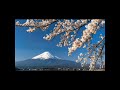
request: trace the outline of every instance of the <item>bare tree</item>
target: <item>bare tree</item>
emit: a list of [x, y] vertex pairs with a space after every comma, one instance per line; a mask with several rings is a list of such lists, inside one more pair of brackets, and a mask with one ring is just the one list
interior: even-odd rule
[[[44, 31], [48, 29], [51, 24], [56, 23], [54, 29], [50, 33], [45, 35], [43, 38], [43, 39], [47, 40], [51, 40], [58, 35], [61, 34], [61, 39], [59, 43], [56, 46], [60, 47], [65, 46], [69, 46], [68, 49], [68, 56], [69, 56], [79, 48], [83, 48], [82, 47], [88, 50], [88, 53], [84, 55], [81, 52], [76, 61], [77, 62], [81, 62], [81, 64], [84, 70], [86, 69], [84, 68], [87, 64], [88, 58], [89, 58], [91, 62], [90, 63], [89, 70], [92, 71], [96, 70], [96, 63], [99, 62], [100, 62], [100, 68], [103, 68], [103, 66], [105, 63], [106, 62], [102, 61], [102, 58], [105, 53], [105, 49], [104, 51], [105, 45], [105, 36], [100, 35], [101, 40], [99, 41], [97, 42], [99, 43], [93, 44], [92, 45], [91, 40], [94, 39], [93, 37], [100, 28], [105, 27], [105, 20], [103, 19], [80, 19], [76, 20], [72, 19], [39, 19], [27, 19], [26, 22], [21, 24], [19, 21], [16, 21], [15, 25], [17, 26], [24, 27], [24, 26], [29, 28], [30, 29], [26, 30], [27, 32], [31, 33], [35, 31], [36, 30], [40, 30]], [[76, 37], [78, 34], [78, 32], [82, 26], [85, 26], [86, 29], [84, 30], [82, 30], [82, 36], [78, 35], [81, 37], [77, 38]], [[101, 31], [104, 32], [106, 31]]]

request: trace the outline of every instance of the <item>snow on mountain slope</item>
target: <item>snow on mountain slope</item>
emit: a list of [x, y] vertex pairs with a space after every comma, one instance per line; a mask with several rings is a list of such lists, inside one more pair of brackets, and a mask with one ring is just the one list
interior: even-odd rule
[[59, 57], [55, 56], [53, 56], [50, 52], [46, 51], [47, 52], [43, 52], [43, 53], [36, 56], [31, 59], [43, 59], [43, 60], [56, 58], [59, 59], [61, 59]]

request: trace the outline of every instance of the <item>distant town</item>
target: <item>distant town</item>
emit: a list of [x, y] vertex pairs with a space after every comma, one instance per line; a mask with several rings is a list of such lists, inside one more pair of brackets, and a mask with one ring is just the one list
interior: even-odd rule
[[[41, 68], [39, 69], [37, 68], [38, 69], [34, 68], [35, 69], [29, 68], [23, 68], [25, 69], [21, 68], [21, 69], [16, 68], [16, 71], [89, 71], [89, 68], [84, 68], [86, 69], [82, 68]], [[101, 68], [103, 69], [97, 69], [94, 71], [105, 71], [105, 68]]]

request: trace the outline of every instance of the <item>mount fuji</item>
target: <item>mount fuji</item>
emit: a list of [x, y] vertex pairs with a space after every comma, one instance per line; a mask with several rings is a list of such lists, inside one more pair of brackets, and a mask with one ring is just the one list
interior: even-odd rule
[[42, 60], [51, 59], [61, 59], [59, 57], [55, 56], [54, 56], [49, 52], [47, 51], [34, 57], [31, 59], [44, 59]]
[[20, 69], [20, 68], [23, 69], [29, 69], [27, 68], [31, 69], [35, 69], [48, 68], [56, 68], [54, 69], [63, 68], [80, 68], [81, 66], [81, 64], [79, 63], [77, 63], [73, 61], [68, 60], [64, 60], [58, 57], [51, 54], [51, 53], [47, 51], [45, 52], [44, 52], [36, 56], [35, 56], [31, 59], [29, 59], [21, 61], [15, 62], [15, 66]]

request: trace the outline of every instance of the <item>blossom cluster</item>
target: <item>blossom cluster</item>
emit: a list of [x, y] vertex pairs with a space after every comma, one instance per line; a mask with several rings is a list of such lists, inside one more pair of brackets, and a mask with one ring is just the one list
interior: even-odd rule
[[[18, 26], [25, 26], [30, 28], [26, 31], [28, 32], [32, 32], [36, 30], [38, 28], [39, 28], [44, 31], [45, 30], [49, 27], [49, 25], [53, 23], [54, 22], [56, 22], [56, 19], [39, 19], [42, 21], [39, 22], [35, 19], [27, 19], [25, 23], [22, 24], [21, 25], [19, 21], [16, 21], [15, 25]], [[32, 27], [34, 28], [31, 28]]]
[[87, 63], [88, 59], [87, 61], [86, 54], [80, 53], [77, 60], [76, 61], [78, 64], [80, 62], [82, 67], [84, 67]]
[[102, 19], [92, 19], [90, 23], [84, 27], [86, 27], [85, 31], [84, 29], [83, 32], [83, 36], [82, 34], [81, 38], [76, 38], [72, 44], [72, 47], [69, 47], [68, 50], [68, 56], [72, 54], [71, 53], [75, 51], [76, 49], [81, 47], [84, 43], [90, 41], [92, 38], [91, 34], [96, 34], [97, 30], [100, 28], [99, 25], [102, 21]]
[[72, 20], [68, 20], [66, 19], [62, 21], [58, 21], [57, 24], [55, 24], [54, 30], [48, 35], [47, 33], [46, 36], [42, 37], [46, 40], [50, 40], [56, 36], [64, 32], [66, 33], [62, 36], [61, 35], [61, 40], [58, 45], [57, 43], [57, 46], [61, 47], [62, 45], [67, 46], [69, 45], [68, 42], [68, 40], [71, 36], [72, 39], [71, 40], [75, 39], [74, 38], [74, 34], [73, 36], [69, 34], [72, 32], [74, 32], [75, 35], [76, 33], [78, 28], [81, 28], [79, 27], [87, 23], [88, 20], [87, 19], [79, 20], [75, 21], [71, 19]]
[[99, 66], [100, 69], [103, 68], [104, 64], [103, 63], [104, 61], [102, 59], [103, 55], [105, 55], [104, 50], [103, 51], [105, 44], [104, 40], [105, 42], [105, 36], [104, 38], [100, 33], [100, 36], [101, 40], [97, 42], [99, 43], [93, 45], [90, 49], [89, 51], [88, 49], [90, 61], [89, 71], [94, 71], [95, 69], [96, 63], [99, 62], [100, 68]]

